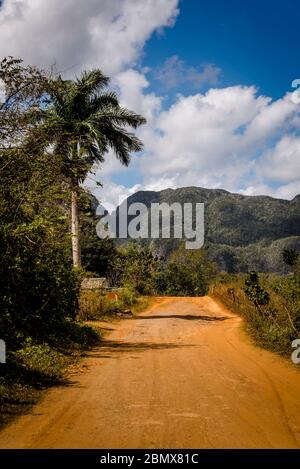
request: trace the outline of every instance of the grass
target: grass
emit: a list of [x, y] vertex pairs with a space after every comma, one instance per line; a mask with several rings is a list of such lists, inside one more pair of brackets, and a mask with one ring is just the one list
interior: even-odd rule
[[270, 300], [268, 304], [261, 307], [259, 311], [252, 302], [250, 302], [245, 293], [244, 286], [245, 276], [240, 274], [238, 275], [226, 275], [220, 276], [216, 282], [210, 287], [210, 295], [214, 298], [222, 303], [229, 309], [244, 317], [247, 329], [257, 345], [273, 351], [281, 355], [290, 356], [293, 350], [291, 344], [293, 340], [300, 337], [300, 290], [299, 285], [294, 276], [284, 277], [272, 275], [260, 275], [260, 280], [262, 287], [270, 294]]
[[151, 301], [151, 297], [143, 296], [137, 296], [135, 292], [128, 288], [124, 288], [111, 292], [107, 292], [99, 290], [85, 290], [81, 291], [79, 302], [80, 307], [78, 316], [80, 320], [85, 321], [108, 320], [116, 319], [119, 315], [120, 317], [125, 312], [129, 312], [134, 315], [148, 307]]
[[139, 296], [136, 303], [132, 308], [133, 315], [135, 315], [145, 310], [149, 307], [150, 307], [154, 300], [154, 297], [148, 296], [141, 296], [140, 298]]
[[50, 343], [42, 343], [34, 342], [30, 337], [26, 340], [21, 348], [8, 354], [6, 364], [1, 364], [0, 391], [0, 429], [14, 418], [28, 411], [41, 397], [44, 391], [53, 386], [67, 383], [65, 376], [69, 366], [78, 362], [86, 350], [98, 343], [100, 339], [99, 331], [95, 331], [91, 327], [78, 323], [71, 322], [65, 325], [64, 339], [55, 340], [51, 339]]

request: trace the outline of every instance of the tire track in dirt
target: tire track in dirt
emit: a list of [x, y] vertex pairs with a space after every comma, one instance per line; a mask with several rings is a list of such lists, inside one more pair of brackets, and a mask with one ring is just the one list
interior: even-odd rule
[[70, 375], [68, 386], [51, 389], [42, 400], [30, 413], [19, 418], [0, 433], [0, 448], [191, 448], [300, 448], [300, 373], [284, 359], [254, 346], [241, 328], [242, 320], [208, 297], [194, 298], [156, 298], [151, 308], [135, 317], [114, 323], [100, 346], [88, 354], [83, 364], [87, 366], [84, 372]]

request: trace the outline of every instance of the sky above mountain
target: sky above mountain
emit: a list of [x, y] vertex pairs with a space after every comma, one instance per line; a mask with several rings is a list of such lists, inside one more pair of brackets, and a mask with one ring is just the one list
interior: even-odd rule
[[[299, 94], [293, 81], [300, 78], [298, 35], [300, 20], [300, 4], [294, 0], [244, 0], [209, 0], [63, 0], [5, 0], [0, 3], [0, 56], [12, 55], [23, 58], [25, 62], [45, 67], [54, 64], [65, 77], [74, 77], [84, 68], [98, 67], [111, 77], [112, 86], [117, 89], [122, 104], [144, 115], [148, 123], [137, 131], [144, 144], [144, 152], [133, 156], [130, 168], [123, 168], [112, 154], [108, 154], [104, 164], [95, 169], [85, 184], [105, 203], [117, 203], [126, 196], [140, 189], [157, 190], [191, 185], [225, 189], [246, 194], [264, 194], [290, 199], [300, 192], [300, 135]], [[96, 186], [96, 181], [102, 181], [103, 188]]]

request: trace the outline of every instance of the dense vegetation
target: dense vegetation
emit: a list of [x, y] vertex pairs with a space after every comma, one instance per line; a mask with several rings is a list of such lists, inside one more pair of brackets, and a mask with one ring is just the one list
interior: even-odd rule
[[215, 273], [215, 266], [208, 260], [204, 250], [186, 250], [183, 244], [171, 255], [167, 261], [154, 255], [150, 248], [141, 246], [137, 243], [131, 243], [117, 249], [117, 253], [110, 268], [110, 272], [112, 284], [119, 286], [133, 289], [137, 294], [144, 295], [199, 296], [205, 295], [208, 291], [209, 285]]
[[291, 347], [292, 341], [300, 336], [300, 263], [298, 260], [293, 266], [293, 274], [284, 276], [262, 274], [258, 275], [255, 271], [245, 275], [223, 274], [216, 279], [211, 286], [210, 292], [212, 296], [219, 300], [231, 310], [243, 316], [246, 321], [247, 327], [251, 334], [258, 344], [269, 349], [285, 355], [290, 355], [292, 351]]
[[185, 296], [201, 296], [208, 293], [209, 286], [216, 273], [216, 267], [208, 260], [204, 250], [186, 250], [182, 244], [166, 262], [154, 255], [148, 247], [143, 247], [138, 243], [131, 242], [112, 251], [107, 275], [110, 285], [114, 287], [113, 300], [108, 300], [105, 292], [82, 291], [80, 297], [80, 318], [92, 320], [106, 317], [110, 315], [121, 315], [125, 312], [136, 312], [149, 302], [149, 297], [154, 295]]
[[[151, 202], [206, 202], [206, 246], [199, 250], [186, 250], [179, 240], [145, 240], [120, 244], [111, 239], [99, 239], [95, 228], [99, 220], [95, 214], [97, 203], [92, 195], [85, 192], [79, 184], [96, 161], [102, 161], [107, 150], [111, 147], [123, 163], [128, 165], [130, 152], [141, 149], [141, 142], [128, 131], [128, 126], [135, 128], [145, 121], [142, 117], [120, 107], [115, 93], [103, 91], [109, 80], [99, 71], [86, 72], [72, 83], [32, 67], [24, 66], [21, 61], [10, 58], [0, 62], [0, 79], [6, 84], [6, 96], [0, 108], [0, 338], [6, 341], [8, 362], [1, 367], [0, 398], [1, 423], [20, 410], [20, 401], [25, 408], [36, 399], [39, 390], [63, 379], [64, 370], [87, 348], [99, 341], [99, 332], [77, 321], [121, 314], [140, 309], [151, 295], [197, 296], [207, 294], [211, 285], [211, 293], [232, 309], [245, 316], [250, 330], [261, 344], [281, 353], [288, 353], [292, 339], [300, 335], [300, 273], [298, 256], [294, 249], [299, 247], [300, 196], [290, 202], [266, 197], [248, 197], [223, 191], [192, 188], [154, 192], [140, 192], [130, 197], [129, 202], [144, 202], [148, 207]], [[105, 276], [116, 291], [109, 299], [106, 292], [79, 293], [83, 276]], [[223, 270], [232, 272], [256, 270], [290, 273], [286, 276], [257, 275], [255, 271], [246, 278], [242, 275], [223, 275], [216, 280], [216, 264]]]
[[[103, 89], [109, 81], [99, 70], [83, 73], [82, 77], [72, 82], [23, 64], [19, 59], [7, 58], [0, 63], [0, 78], [5, 85], [5, 96], [0, 105], [0, 338], [6, 342], [7, 362], [1, 365], [0, 392], [1, 425], [11, 415], [19, 412], [21, 407], [31, 403], [38, 395], [38, 390], [62, 379], [63, 370], [86, 348], [96, 343], [100, 336], [95, 330], [76, 321], [80, 283], [85, 272], [72, 266], [72, 246], [74, 259], [74, 235], [79, 246], [79, 222], [82, 227], [82, 256], [86, 268], [104, 272], [108, 265], [107, 253], [112, 246], [110, 241], [96, 239], [95, 218], [91, 210], [92, 200], [78, 185], [95, 160], [103, 160], [105, 152], [111, 146], [126, 165], [129, 161], [129, 152], [141, 149], [141, 144], [135, 136], [123, 128], [123, 123], [135, 127], [144, 121], [142, 117], [120, 107], [114, 93], [104, 93]], [[76, 232], [69, 230], [74, 223], [74, 190], [76, 194]], [[80, 150], [76, 142], [76, 137], [80, 143]], [[73, 217], [71, 222], [71, 200]]]

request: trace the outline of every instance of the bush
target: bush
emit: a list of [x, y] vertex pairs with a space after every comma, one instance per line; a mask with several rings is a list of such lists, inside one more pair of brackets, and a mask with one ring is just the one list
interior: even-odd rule
[[209, 285], [215, 273], [215, 269], [213, 264], [209, 262], [204, 251], [202, 250], [187, 250], [183, 247], [181, 247], [171, 255], [166, 265], [162, 267], [159, 274], [156, 277], [156, 286], [159, 293], [164, 294], [178, 296], [204, 296], [208, 291]]
[[16, 360], [28, 369], [53, 378], [61, 377], [63, 371], [70, 362], [70, 358], [58, 351], [53, 349], [46, 343], [34, 345], [31, 340], [28, 340], [26, 346], [14, 353], [14, 356]]
[[110, 283], [119, 287], [124, 287], [137, 294], [146, 295], [150, 295], [155, 293], [155, 279], [158, 269], [159, 261], [157, 257], [153, 255], [150, 249], [142, 247], [138, 244], [132, 242], [125, 246], [126, 247], [119, 248], [118, 252], [111, 265]]
[[0, 185], [0, 338], [6, 340], [8, 349], [16, 349], [22, 345], [22, 341], [31, 336], [42, 341], [46, 340], [49, 334], [60, 329], [68, 318], [75, 318], [79, 283], [78, 275], [72, 268], [70, 253], [70, 243], [68, 215], [69, 193], [61, 178], [60, 161], [43, 154], [33, 156], [24, 150], [19, 149], [0, 153], [1, 178]]
[[[255, 282], [245, 288], [245, 279], [249, 284], [249, 277], [242, 275], [223, 275], [219, 276], [210, 289], [210, 294], [225, 305], [229, 309], [241, 315], [245, 318], [247, 327], [252, 336], [259, 345], [284, 355], [290, 355], [291, 351], [291, 344], [293, 340], [300, 337], [300, 289], [299, 274], [285, 276], [273, 276], [261, 275], [258, 283], [258, 276]], [[262, 296], [264, 300], [268, 297], [268, 301], [264, 301], [260, 304], [256, 304], [257, 296], [257, 285], [259, 286], [258, 299]], [[249, 287], [251, 291], [249, 296]]]
[[138, 299], [134, 290], [129, 288], [124, 288], [114, 291], [111, 295], [115, 295], [115, 298], [108, 298], [107, 292], [99, 290], [82, 290], [80, 294], [79, 303], [79, 310], [78, 319], [86, 321], [91, 320], [98, 320], [107, 317], [113, 317], [131, 308], [138, 303]]

